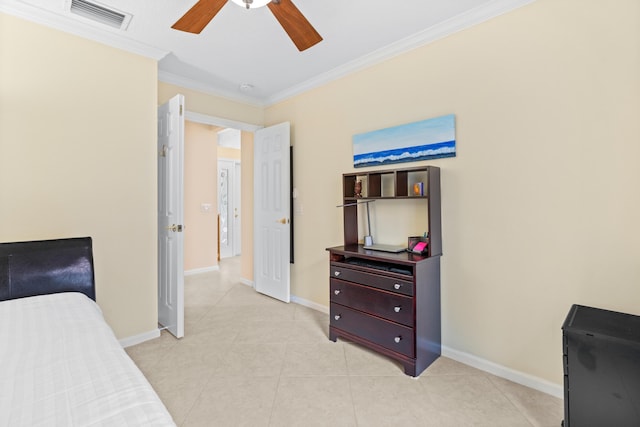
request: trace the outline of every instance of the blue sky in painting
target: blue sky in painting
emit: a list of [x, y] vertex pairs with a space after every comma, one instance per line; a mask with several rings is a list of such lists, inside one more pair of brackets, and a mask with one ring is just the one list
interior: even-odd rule
[[359, 134], [353, 136], [353, 144], [354, 156], [359, 154], [372, 153], [407, 147], [421, 146], [434, 143], [453, 141], [455, 140], [455, 116], [451, 114], [443, 116], [412, 123], [365, 133]]

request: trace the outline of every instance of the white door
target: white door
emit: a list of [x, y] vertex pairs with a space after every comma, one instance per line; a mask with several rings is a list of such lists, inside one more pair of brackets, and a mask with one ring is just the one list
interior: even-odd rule
[[183, 249], [184, 237], [183, 232], [183, 170], [184, 148], [184, 96], [177, 95], [168, 102], [158, 108], [158, 323], [167, 329], [178, 338], [184, 337], [184, 272]]
[[290, 220], [289, 216], [290, 210], [290, 124], [286, 122], [256, 131], [254, 142], [254, 273], [255, 287], [257, 291], [286, 302], [290, 302]]
[[220, 253], [220, 258], [226, 258], [234, 255], [233, 244], [235, 231], [233, 227], [234, 203], [233, 191], [234, 165], [233, 161], [223, 160], [218, 160], [218, 210], [220, 221], [219, 241]]
[[233, 226], [233, 255], [236, 256], [241, 255], [241, 213], [241, 163], [237, 161], [234, 164], [233, 197], [233, 218], [232, 222]]

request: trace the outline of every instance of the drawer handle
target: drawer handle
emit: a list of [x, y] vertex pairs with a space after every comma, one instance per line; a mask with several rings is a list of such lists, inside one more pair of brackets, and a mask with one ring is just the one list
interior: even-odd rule
[[340, 319], [341, 317], [341, 315], [337, 314], [339, 315], [335, 315], [334, 318], [336, 321]]
[[400, 336], [396, 336], [394, 339], [395, 343], [400, 343], [402, 339], [402, 337]]
[[394, 309], [395, 312], [398, 313], [401, 311], [401, 306], [395, 306]]
[[334, 289], [334, 294], [337, 295], [339, 295], [341, 292], [341, 290], [337, 289], [335, 291]]
[[336, 277], [340, 275], [341, 274], [340, 271], [335, 271], [334, 273], [334, 277], [335, 275]]
[[401, 285], [397, 283], [394, 284], [394, 289], [399, 290], [401, 287]]

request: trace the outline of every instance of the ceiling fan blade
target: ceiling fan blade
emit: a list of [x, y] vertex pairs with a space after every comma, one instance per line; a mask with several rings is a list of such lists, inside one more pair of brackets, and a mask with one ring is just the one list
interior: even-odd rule
[[215, 16], [225, 4], [228, 0], [199, 0], [196, 4], [175, 23], [171, 28], [182, 31], [198, 34], [202, 31]]
[[299, 50], [303, 51], [313, 46], [323, 40], [319, 34], [294, 4], [289, 0], [281, 0], [277, 2], [273, 1], [268, 3], [268, 7]]

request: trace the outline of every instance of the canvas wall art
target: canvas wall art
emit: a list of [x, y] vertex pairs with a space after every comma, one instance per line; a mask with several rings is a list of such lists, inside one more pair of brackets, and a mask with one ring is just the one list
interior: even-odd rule
[[456, 153], [455, 126], [455, 116], [452, 114], [412, 123], [359, 134], [353, 136], [353, 147], [354, 167], [365, 167], [449, 157], [455, 157]]

